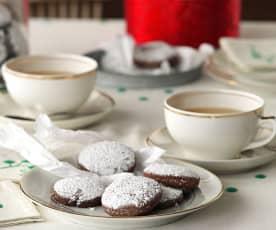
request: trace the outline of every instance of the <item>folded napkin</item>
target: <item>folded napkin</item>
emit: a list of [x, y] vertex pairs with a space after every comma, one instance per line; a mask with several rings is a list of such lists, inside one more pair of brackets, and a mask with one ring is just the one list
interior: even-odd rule
[[19, 154], [13, 151], [2, 148], [0, 148], [0, 181], [5, 180], [10, 180], [15, 182], [19, 182], [23, 174], [29, 171], [33, 168], [35, 167], [35, 166], [25, 159]]
[[269, 71], [276, 70], [276, 39], [244, 39], [224, 38], [220, 38], [220, 46], [222, 50], [230, 61], [233, 63], [243, 71], [247, 72], [254, 71]]
[[15, 225], [25, 223], [42, 221], [42, 219], [34, 204], [26, 198], [22, 192], [19, 187], [15, 182], [19, 182], [23, 174], [33, 169], [35, 166], [25, 159], [19, 154], [13, 151], [2, 148], [0, 148], [0, 227]]
[[10, 181], [1, 181], [0, 184], [0, 227], [9, 226], [25, 223], [36, 222], [43, 220], [40, 215], [36, 208], [32, 203], [32, 202], [27, 199], [21, 191], [18, 185]]

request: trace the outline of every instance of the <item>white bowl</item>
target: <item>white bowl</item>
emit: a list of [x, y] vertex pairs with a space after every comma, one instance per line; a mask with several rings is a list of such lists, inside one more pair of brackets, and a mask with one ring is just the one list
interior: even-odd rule
[[2, 67], [2, 74], [6, 84], [8, 91], [10, 95], [16, 103], [22, 106], [33, 110], [50, 114], [72, 112], [76, 110], [87, 100], [95, 85], [97, 64], [95, 60], [83, 56], [62, 54], [56, 54], [52, 55], [24, 56], [9, 60]]

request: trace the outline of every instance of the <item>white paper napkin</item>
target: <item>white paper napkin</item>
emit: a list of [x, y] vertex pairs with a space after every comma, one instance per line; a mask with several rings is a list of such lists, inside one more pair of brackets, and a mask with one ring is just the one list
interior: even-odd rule
[[75, 130], [61, 129], [54, 125], [47, 115], [40, 115], [37, 119], [35, 125], [35, 130], [34, 137], [41, 143], [46, 146], [48, 150], [60, 159], [67, 156], [78, 154], [85, 147], [90, 144], [100, 141], [107, 140], [107, 138], [97, 132], [81, 130]]
[[18, 185], [10, 181], [1, 181], [0, 184], [0, 227], [16, 225], [17, 224], [27, 223], [34, 222], [43, 221], [39, 213], [36, 208], [23, 194], [20, 189]]
[[[8, 120], [3, 118], [0, 119], [0, 146], [11, 150], [20, 153], [21, 156], [32, 164], [60, 177], [64, 177], [87, 174], [88, 172], [82, 171], [68, 163], [60, 160], [51, 152], [66, 150], [68, 155], [79, 153], [84, 148], [88, 145], [105, 139], [97, 133], [88, 131], [74, 131], [61, 129], [53, 125], [53, 124], [47, 115], [40, 115], [37, 121], [35, 136], [30, 135], [22, 128]], [[136, 161], [137, 168], [142, 168], [155, 161], [159, 160], [162, 155], [165, 151], [157, 147], [148, 147], [135, 151], [136, 155], [137, 163]], [[73, 152], [65, 148], [69, 141], [73, 147]], [[48, 150], [48, 145], [52, 149]]]

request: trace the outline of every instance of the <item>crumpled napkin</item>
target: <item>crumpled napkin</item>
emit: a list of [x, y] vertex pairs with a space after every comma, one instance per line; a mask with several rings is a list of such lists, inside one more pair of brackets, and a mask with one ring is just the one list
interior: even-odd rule
[[185, 46], [180, 46], [174, 47], [177, 53], [180, 57], [181, 61], [177, 69], [171, 68], [170, 67], [166, 60], [162, 63], [160, 68], [152, 69], [152, 70], [137, 68], [133, 63], [133, 54], [134, 48], [136, 44], [132, 37], [128, 35], [121, 35], [112, 40], [108, 42], [103, 43], [98, 47], [106, 51], [106, 53], [102, 59], [101, 64], [104, 69], [115, 72], [119, 72], [130, 75], [138, 75], [145, 74], [154, 75], [167, 74], [171, 73], [175, 71], [187, 71], [199, 66], [203, 63], [207, 56], [214, 52], [214, 48], [211, 44], [203, 43], [197, 50], [191, 47]]
[[18, 224], [34, 222], [43, 221], [40, 214], [36, 208], [23, 194], [20, 189], [18, 185], [10, 181], [1, 181], [0, 184], [0, 227], [10, 226]]
[[62, 129], [55, 126], [47, 115], [39, 115], [35, 123], [34, 133], [34, 137], [41, 143], [46, 146], [49, 151], [59, 158], [63, 158], [67, 156], [78, 154], [85, 147], [90, 144], [100, 141], [107, 140], [108, 138], [96, 132], [89, 130], [90, 131], [82, 130], [74, 130]]
[[[97, 133], [88, 131], [74, 131], [58, 128], [53, 124], [47, 115], [40, 115], [37, 120], [36, 131], [33, 135], [28, 134], [24, 129], [3, 118], [0, 121], [0, 146], [18, 152], [25, 159], [34, 165], [52, 173], [60, 177], [65, 177], [78, 175], [82, 175], [87, 172], [80, 170], [67, 162], [65, 162], [60, 160], [52, 153], [58, 151], [63, 151], [67, 153], [67, 155], [76, 154], [80, 152], [83, 148], [92, 143], [103, 140], [105, 139]], [[136, 151], [137, 167], [135, 168], [141, 169], [154, 162], [161, 159], [160, 158], [165, 151], [157, 147], [147, 147]], [[69, 149], [65, 146], [70, 142]]]

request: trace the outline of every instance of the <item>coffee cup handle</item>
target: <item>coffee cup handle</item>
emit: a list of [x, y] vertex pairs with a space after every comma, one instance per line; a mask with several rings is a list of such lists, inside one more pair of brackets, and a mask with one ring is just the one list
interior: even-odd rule
[[[260, 140], [259, 140], [254, 141], [250, 143], [241, 151], [245, 151], [248, 150], [253, 149], [264, 146], [265, 145], [272, 141], [276, 134], [276, 122], [275, 117], [261, 117], [258, 125], [258, 129], [267, 129], [271, 130], [271, 131], [270, 135]], [[264, 126], [264, 124], [269, 124], [270, 127]]]

